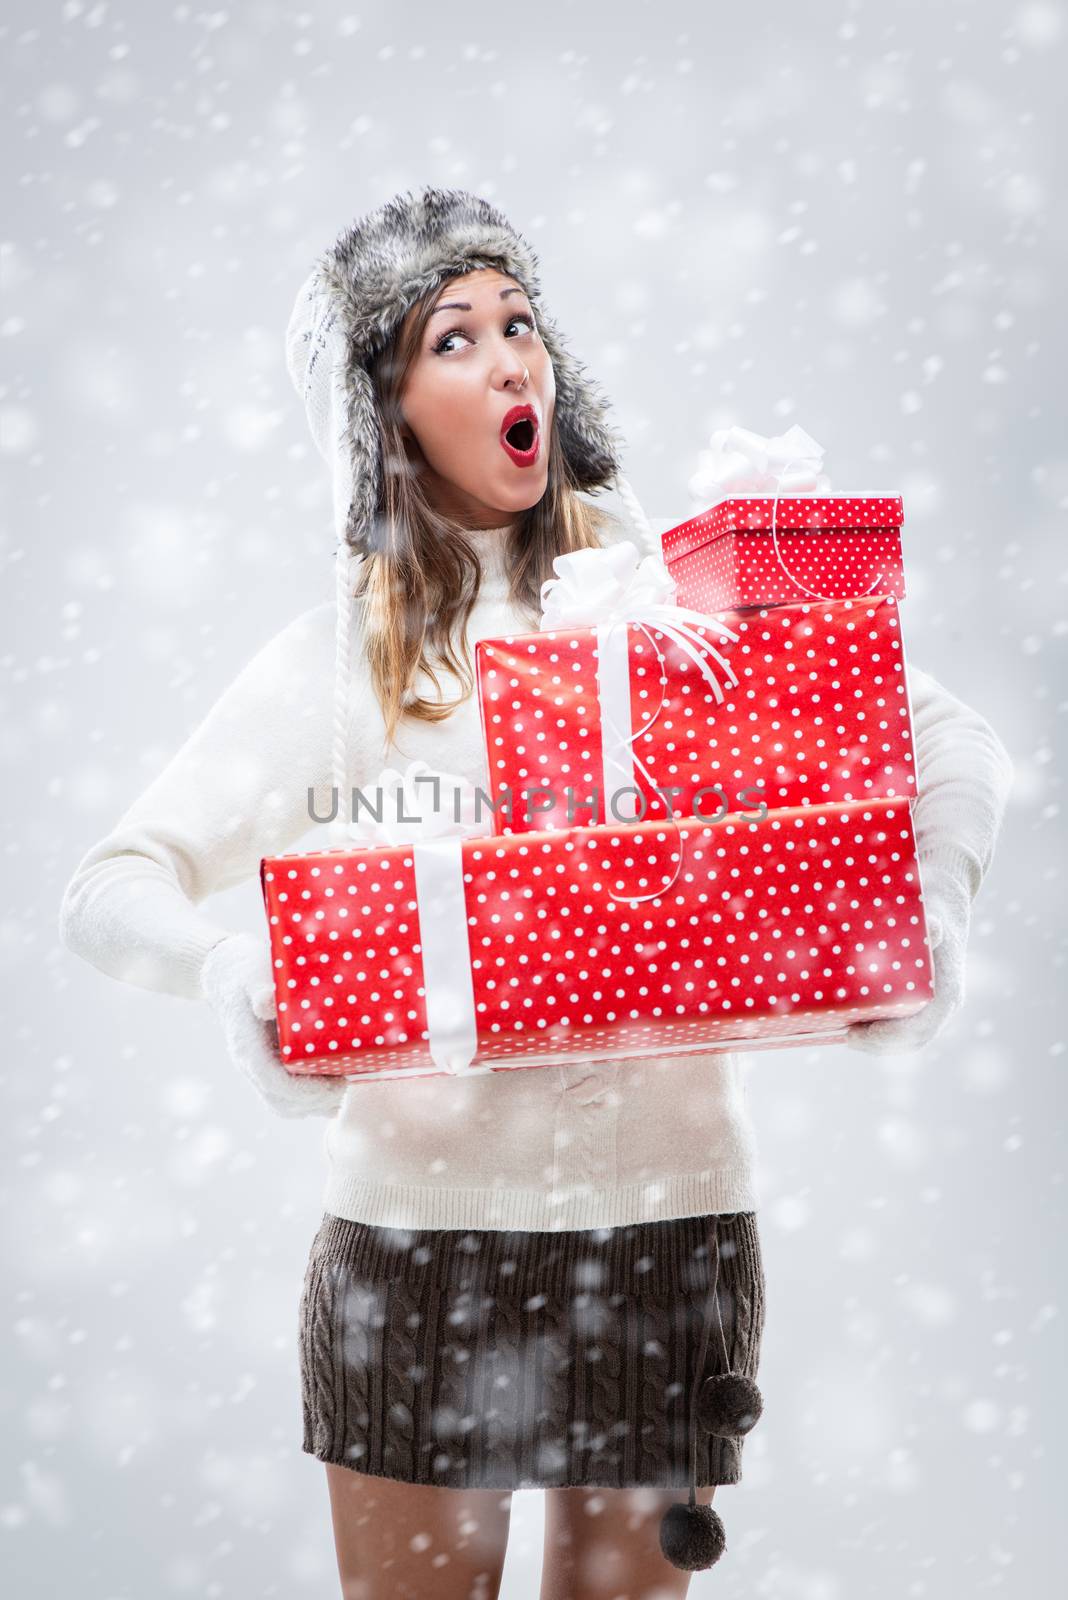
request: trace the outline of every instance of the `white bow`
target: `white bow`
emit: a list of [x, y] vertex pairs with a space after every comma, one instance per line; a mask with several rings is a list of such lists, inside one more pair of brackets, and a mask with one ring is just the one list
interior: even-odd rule
[[675, 640], [681, 650], [694, 661], [711, 688], [717, 703], [723, 701], [723, 689], [708, 660], [716, 660], [730, 685], [738, 682], [730, 664], [690, 623], [715, 628], [724, 639], [735, 640], [738, 636], [717, 618], [673, 603], [677, 587], [662, 559], [653, 555], [642, 556], [630, 540], [605, 548], [585, 549], [554, 557], [553, 567], [558, 576], [541, 584], [541, 631], [632, 623], [653, 625]]
[[351, 845], [395, 845], [436, 838], [487, 835], [493, 831], [490, 816], [476, 816], [476, 790], [466, 778], [433, 769], [424, 759], [414, 759], [403, 771], [390, 767], [383, 768], [372, 789], [356, 789], [366, 799], [353, 803], [354, 818], [341, 829], [341, 840]]
[[624, 618], [634, 620], [649, 607], [669, 603], [675, 592], [675, 583], [662, 560], [652, 553], [640, 558], [636, 544], [628, 540], [605, 548], [584, 549], [554, 557], [553, 569], [559, 576], [544, 581], [541, 591], [542, 617], [540, 625], [543, 631], [591, 626], [603, 621]]
[[798, 425], [793, 425], [785, 433], [768, 438], [737, 426], [713, 431], [708, 449], [699, 456], [698, 468], [686, 485], [694, 499], [706, 504], [736, 494], [792, 494], [829, 492], [829, 481], [823, 471], [824, 448]]
[[[606, 821], [610, 796], [633, 788], [634, 768], [654, 791], [657, 782], [633, 747], [636, 740], [649, 731], [665, 701], [642, 727], [632, 730], [630, 678], [626, 624], [640, 625], [663, 664], [663, 657], [648, 627], [660, 628], [697, 667], [719, 705], [725, 694], [711, 662], [716, 662], [729, 685], [738, 684], [732, 665], [694, 625], [716, 630], [723, 639], [736, 640], [738, 636], [716, 617], [674, 604], [676, 585], [662, 559], [652, 554], [642, 557], [631, 540], [616, 545], [572, 552], [554, 557], [553, 567], [558, 576], [543, 582], [541, 631], [593, 626], [597, 629], [598, 693], [602, 726], [602, 765]], [[636, 812], [637, 795], [627, 804]]]

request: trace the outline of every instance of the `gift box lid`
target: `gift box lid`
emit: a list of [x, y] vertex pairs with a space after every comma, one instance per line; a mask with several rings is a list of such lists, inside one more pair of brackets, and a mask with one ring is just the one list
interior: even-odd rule
[[859, 529], [899, 528], [903, 520], [903, 504], [900, 494], [870, 494], [849, 496], [806, 494], [776, 498], [770, 495], [734, 495], [717, 502], [709, 509], [665, 532], [662, 537], [665, 560], [670, 563], [716, 539], [741, 531], [771, 532], [773, 513], [776, 530], [782, 532], [815, 531], [841, 532]]

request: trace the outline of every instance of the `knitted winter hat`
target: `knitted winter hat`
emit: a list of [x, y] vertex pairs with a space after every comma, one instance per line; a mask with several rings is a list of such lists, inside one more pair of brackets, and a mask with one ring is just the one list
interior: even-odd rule
[[[618, 440], [606, 423], [607, 402], [570, 352], [540, 302], [539, 262], [534, 251], [491, 203], [466, 191], [430, 188], [402, 193], [345, 229], [319, 260], [298, 292], [286, 333], [286, 367], [304, 403], [314, 440], [332, 473], [337, 562], [338, 635], [334, 741], [334, 781], [341, 797], [347, 794], [344, 765], [353, 604], [350, 560], [371, 554], [382, 489], [382, 435], [369, 369], [414, 304], [454, 275], [489, 267], [503, 271], [521, 283], [536, 313], [540, 335], [552, 359], [556, 389], [555, 418], [562, 449], [579, 489], [589, 491], [613, 485], [640, 547], [661, 553], [635, 496], [619, 471]], [[335, 831], [341, 837], [343, 806], [339, 803]]]

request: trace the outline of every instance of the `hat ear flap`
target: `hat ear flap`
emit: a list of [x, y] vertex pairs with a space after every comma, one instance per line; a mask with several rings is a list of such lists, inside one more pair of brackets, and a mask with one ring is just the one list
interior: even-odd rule
[[[371, 377], [359, 361], [350, 359], [346, 365], [346, 398], [348, 458], [351, 476], [350, 496], [345, 524], [345, 539], [355, 551], [365, 556], [372, 553], [371, 537], [381, 487], [383, 450], [381, 426]], [[345, 441], [339, 439], [338, 445], [343, 450]]]
[[620, 469], [621, 440], [606, 422], [610, 404], [595, 382], [587, 376], [581, 363], [568, 351], [552, 319], [541, 310], [537, 312], [539, 332], [553, 364], [556, 388], [555, 421], [561, 447], [579, 489], [586, 491], [608, 486]]

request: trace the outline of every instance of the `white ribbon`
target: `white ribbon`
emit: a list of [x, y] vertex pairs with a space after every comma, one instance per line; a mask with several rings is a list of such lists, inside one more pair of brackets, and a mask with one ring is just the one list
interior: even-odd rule
[[442, 1071], [457, 1076], [470, 1068], [477, 1051], [477, 1029], [464, 883], [462, 837], [454, 836], [418, 841], [413, 847], [428, 1033], [428, 1047], [435, 1065]]
[[780, 435], [769, 438], [737, 426], [713, 431], [708, 449], [699, 455], [698, 468], [688, 483], [689, 494], [706, 505], [739, 493], [787, 495], [829, 492], [829, 481], [823, 472], [824, 448], [797, 424]]
[[610, 798], [623, 789], [634, 789], [634, 767], [654, 791], [656, 781], [634, 749], [634, 741], [646, 733], [659, 715], [665, 699], [644, 726], [632, 731], [627, 623], [641, 626], [664, 667], [663, 657], [648, 628], [657, 627], [696, 665], [718, 704], [724, 700], [723, 688], [711, 662], [719, 665], [727, 684], [738, 684], [732, 665], [694, 625], [715, 629], [723, 639], [736, 640], [738, 636], [718, 618], [673, 603], [676, 585], [662, 559], [653, 555], [641, 556], [633, 542], [622, 541], [614, 546], [579, 550], [555, 557], [552, 566], [558, 577], [546, 580], [541, 588], [542, 632], [592, 626], [597, 629], [598, 691], [602, 724], [602, 773], [605, 821], [624, 821], [637, 815], [638, 795], [624, 795], [620, 805], [621, 815], [609, 808]]
[[476, 817], [476, 791], [466, 778], [435, 770], [419, 758], [402, 770], [385, 767], [367, 798], [372, 809], [354, 803], [355, 818], [341, 830], [341, 837], [352, 847], [411, 845], [416, 886], [430, 1055], [440, 1071], [455, 1075], [468, 1071], [477, 1051], [477, 1032], [464, 883], [462, 850], [464, 838], [491, 834], [490, 820]]

